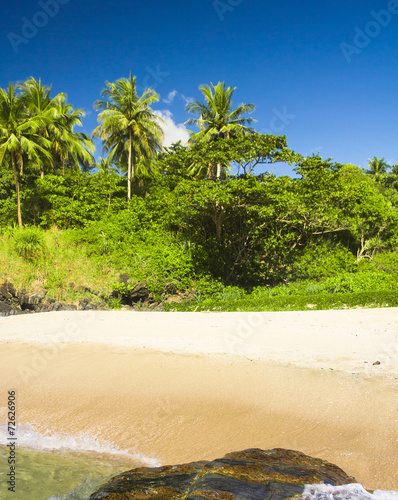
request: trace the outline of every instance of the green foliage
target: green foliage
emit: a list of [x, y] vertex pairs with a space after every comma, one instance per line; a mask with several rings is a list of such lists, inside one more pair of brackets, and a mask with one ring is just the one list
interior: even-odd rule
[[109, 301], [109, 307], [114, 310], [119, 310], [121, 307], [121, 302], [122, 302], [120, 298], [118, 298], [112, 297]]
[[13, 236], [15, 250], [17, 254], [27, 259], [35, 260], [44, 253], [45, 249], [44, 238], [43, 232], [39, 229], [34, 227], [26, 227], [22, 228], [14, 229]]
[[[68, 296], [73, 301], [95, 289], [104, 297], [118, 290], [120, 299], [111, 299], [111, 306], [117, 309], [129, 289], [118, 283], [120, 273], [130, 276], [128, 288], [144, 280], [157, 299], [165, 293], [189, 292], [195, 299], [193, 304], [180, 306], [218, 310], [340, 307], [394, 304], [398, 282], [398, 165], [388, 167], [383, 159], [372, 158], [367, 174], [354, 165], [335, 163], [317, 156], [304, 158], [289, 149], [285, 137], [258, 134], [248, 127], [253, 120], [244, 116], [255, 108], [252, 104], [232, 108], [233, 87], [222, 85], [200, 87], [206, 102], [191, 102], [186, 109], [198, 116], [189, 122], [200, 126], [187, 147], [177, 144], [155, 157], [160, 148], [161, 131], [150, 107], [159, 97], [149, 88], [139, 97], [131, 74], [129, 79], [120, 79], [103, 90], [104, 100], [96, 102], [100, 124], [94, 133], [102, 139], [108, 158], [96, 165], [91, 155], [92, 143], [88, 137], [73, 132], [73, 126], [80, 123], [83, 113], [67, 104], [64, 93], [50, 99], [50, 88], [33, 79], [0, 92], [0, 224], [5, 234], [1, 237], [0, 260], [3, 275], [27, 286], [38, 281], [54, 299]], [[257, 166], [273, 164], [278, 161], [296, 165], [297, 177], [252, 174]], [[3, 229], [23, 220], [29, 225], [19, 230]], [[239, 168], [239, 176], [230, 175], [232, 167]], [[127, 170], [127, 178], [118, 175]]]
[[354, 272], [358, 268], [355, 257], [349, 249], [343, 246], [341, 242], [337, 242], [331, 239], [318, 242], [312, 241], [301, 250], [297, 252], [297, 255], [292, 264], [288, 276], [288, 280], [295, 280], [316, 279], [338, 275], [342, 272]]
[[381, 307], [398, 307], [398, 291], [393, 291], [386, 291], [327, 294], [325, 293], [310, 297], [303, 295], [278, 296], [273, 298], [265, 298], [257, 299], [248, 297], [243, 299], [227, 302], [219, 300], [207, 300], [199, 303], [165, 304], [165, 311], [217, 311], [221, 312], [248, 311], [291, 311], [341, 309], [364, 307], [368, 308]]
[[187, 147], [177, 146], [158, 156], [162, 171], [200, 179], [207, 178], [216, 178], [217, 165], [221, 165], [221, 179], [227, 179], [227, 173], [234, 164], [240, 169], [244, 175], [249, 175], [257, 165], [269, 164], [280, 162], [293, 163], [298, 161], [302, 158], [288, 148], [285, 136], [262, 135], [257, 133], [241, 137], [231, 138], [209, 142], [199, 142]]

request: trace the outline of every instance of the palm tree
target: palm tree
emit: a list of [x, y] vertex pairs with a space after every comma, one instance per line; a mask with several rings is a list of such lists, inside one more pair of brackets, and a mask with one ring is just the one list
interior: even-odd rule
[[[89, 162], [93, 161], [93, 157], [91, 153], [94, 149], [91, 138], [85, 134], [73, 132], [74, 126], [83, 124], [81, 120], [84, 115], [83, 110], [74, 110], [72, 106], [66, 102], [66, 95], [62, 93], [57, 94], [54, 98], [50, 98], [51, 85], [49, 87], [41, 85], [41, 80], [37, 81], [32, 77], [25, 82], [19, 85], [21, 92], [21, 97], [31, 117], [39, 115], [48, 118], [39, 132], [42, 136], [50, 140], [52, 144], [52, 151], [53, 155], [51, 163], [54, 168], [54, 162], [58, 161], [62, 166], [62, 173], [65, 174], [65, 164], [67, 163], [71, 165], [78, 166], [81, 161]], [[41, 177], [44, 177], [44, 168], [42, 165], [41, 172]]]
[[55, 101], [55, 106], [57, 113], [55, 122], [51, 128], [50, 133], [53, 138], [53, 145], [54, 157], [59, 159], [62, 166], [62, 174], [65, 175], [65, 165], [67, 164], [79, 168], [80, 164], [92, 163], [94, 160], [93, 154], [95, 147], [91, 138], [87, 135], [83, 133], [73, 131], [76, 125], [82, 126], [82, 119], [84, 112], [78, 109], [74, 110], [72, 105], [66, 102], [65, 96], [61, 96]]
[[[47, 139], [51, 140], [52, 138], [48, 132], [48, 130], [54, 123], [57, 113], [55, 106], [56, 100], [63, 94], [58, 94], [53, 100], [50, 97], [51, 86], [42, 85], [41, 80], [37, 81], [32, 77], [16, 86], [21, 91], [20, 98], [30, 118], [39, 116], [45, 118], [40, 129], [36, 132]], [[44, 177], [44, 163], [41, 161], [40, 166], [41, 177]]]
[[49, 150], [52, 143], [38, 133], [50, 122], [47, 116], [40, 114], [32, 116], [27, 112], [24, 101], [17, 94], [17, 88], [11, 82], [7, 90], [0, 89], [0, 166], [4, 161], [5, 157], [8, 156], [13, 172], [15, 186], [17, 197], [17, 209], [19, 226], [22, 227], [22, 222], [20, 202], [19, 175], [23, 173], [24, 158], [33, 160], [40, 166], [43, 158], [51, 158]]
[[107, 100], [98, 100], [95, 104], [95, 109], [101, 111], [98, 116], [99, 126], [94, 130], [93, 135], [103, 140], [103, 148], [105, 152], [109, 152], [109, 161], [127, 160], [128, 199], [131, 199], [131, 184], [135, 177], [136, 171], [135, 167], [140, 163], [148, 163], [161, 148], [163, 134], [160, 124], [160, 118], [155, 115], [149, 106], [160, 98], [153, 89], [146, 89], [140, 97], [136, 88], [136, 77], [132, 77], [131, 72], [129, 78], [121, 78], [114, 83], [106, 82], [106, 87], [102, 92], [102, 96]]
[[373, 159], [368, 159], [368, 163], [369, 169], [364, 171], [367, 174], [373, 176], [373, 177], [376, 182], [380, 181], [383, 176], [387, 173], [387, 169], [391, 168], [390, 167], [387, 163], [384, 158], [377, 159], [376, 155]]
[[[247, 113], [253, 112], [255, 108], [255, 104], [242, 104], [232, 111], [232, 96], [237, 87], [226, 87], [224, 82], [220, 82], [215, 86], [212, 84], [199, 86], [199, 90], [204, 94], [205, 102], [201, 102], [197, 100], [187, 103], [186, 110], [190, 113], [199, 115], [199, 117], [189, 119], [186, 123], [192, 125], [197, 125], [200, 130], [198, 133], [191, 132], [190, 143], [204, 142], [241, 137], [255, 132], [253, 128], [245, 126], [257, 121], [252, 118], [242, 116]], [[216, 177], [219, 178], [221, 166], [217, 163], [217, 172]]]

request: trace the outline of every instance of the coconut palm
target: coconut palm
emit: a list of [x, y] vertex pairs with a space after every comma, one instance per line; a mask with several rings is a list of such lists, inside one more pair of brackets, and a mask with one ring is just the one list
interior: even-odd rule
[[136, 77], [132, 77], [131, 72], [129, 78], [121, 78], [114, 83], [106, 82], [106, 87], [102, 92], [103, 100], [98, 100], [95, 104], [95, 109], [99, 111], [98, 120], [101, 124], [94, 130], [93, 135], [103, 140], [103, 146], [104, 152], [109, 152], [109, 161], [113, 162], [126, 160], [127, 165], [128, 199], [131, 199], [131, 184], [135, 177], [137, 164], [147, 164], [161, 148], [163, 134], [160, 124], [160, 119], [153, 112], [150, 106], [160, 98], [153, 89], [145, 89], [142, 95], [138, 95], [136, 87]]
[[373, 159], [368, 159], [368, 163], [369, 169], [364, 171], [369, 175], [371, 175], [374, 179], [376, 182], [380, 181], [387, 172], [387, 169], [391, 168], [390, 167], [387, 163], [384, 158], [381, 158], [373, 157]]
[[17, 94], [17, 88], [11, 82], [7, 90], [0, 89], [0, 165], [4, 162], [5, 157], [8, 156], [11, 167], [13, 171], [15, 187], [17, 196], [17, 209], [19, 226], [22, 227], [22, 222], [20, 202], [19, 181], [19, 176], [23, 171], [24, 159], [34, 160], [39, 166], [43, 163], [43, 158], [51, 158], [50, 150], [51, 144], [49, 140], [41, 136], [39, 132], [48, 125], [49, 119], [47, 116], [40, 114], [33, 116], [29, 114], [22, 99]]
[[76, 125], [81, 126], [84, 113], [81, 109], [73, 109], [72, 105], [66, 102], [65, 96], [59, 96], [55, 103], [55, 107], [57, 114], [54, 122], [49, 129], [49, 133], [53, 139], [53, 157], [59, 160], [62, 167], [62, 172], [65, 176], [65, 164], [78, 169], [80, 164], [92, 163], [94, 160], [93, 153], [95, 148], [91, 138], [87, 135], [83, 133], [73, 131]]
[[[254, 104], [241, 104], [234, 111], [232, 108], [232, 100], [233, 94], [236, 88], [231, 86], [227, 87], [224, 82], [219, 82], [215, 87], [213, 84], [200, 86], [199, 89], [204, 96], [205, 101], [194, 100], [186, 105], [186, 110], [190, 113], [199, 115], [199, 117], [189, 119], [186, 123], [192, 125], [197, 125], [199, 129], [198, 134], [190, 131], [191, 135], [189, 142], [191, 143], [204, 142], [241, 137], [248, 134], [254, 133], [254, 129], [250, 127], [246, 126], [256, 121], [252, 118], [242, 116], [255, 110]], [[220, 166], [218, 163], [217, 168], [217, 178], [220, 178]]]
[[[47, 139], [51, 140], [52, 138], [48, 130], [54, 123], [57, 113], [55, 105], [56, 102], [62, 94], [58, 94], [53, 100], [50, 97], [51, 86], [42, 85], [41, 80], [37, 81], [32, 77], [24, 82], [20, 83], [17, 87], [20, 92], [20, 98], [27, 113], [31, 119], [39, 116], [43, 118], [41, 128], [36, 132]], [[40, 162], [41, 178], [44, 174], [44, 162]]]
[[[66, 102], [66, 95], [62, 93], [57, 94], [54, 98], [50, 98], [51, 86], [42, 86], [41, 80], [37, 81], [32, 77], [25, 82], [19, 85], [21, 92], [21, 97], [31, 118], [39, 115], [46, 118], [43, 128], [39, 130], [39, 134], [51, 141], [52, 145], [52, 167], [56, 163], [62, 164], [62, 173], [65, 174], [65, 164], [77, 167], [81, 161], [90, 162], [94, 160], [91, 153], [94, 149], [91, 138], [85, 134], [73, 132], [74, 126], [83, 124], [81, 120], [84, 115], [83, 110], [74, 110], [72, 106]], [[44, 167], [42, 164], [41, 173], [42, 178], [44, 174]]]

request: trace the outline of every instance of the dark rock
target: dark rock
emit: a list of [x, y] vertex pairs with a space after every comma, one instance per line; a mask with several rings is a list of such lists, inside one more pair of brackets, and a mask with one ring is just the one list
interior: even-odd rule
[[17, 293], [13, 284], [5, 280], [0, 286], [0, 316], [8, 316], [14, 314], [20, 314], [21, 310], [19, 302]]
[[78, 305], [79, 310], [85, 310], [87, 307], [89, 303], [89, 300], [87, 299], [82, 299], [84, 300], [79, 300]]
[[141, 282], [134, 286], [133, 290], [128, 291], [126, 295], [132, 303], [135, 303], [140, 301], [144, 301], [149, 297], [149, 293], [147, 285], [145, 282]]
[[258, 449], [252, 449], [228, 454], [223, 458], [208, 462], [196, 462], [183, 465], [154, 468], [139, 468], [117, 475], [90, 496], [90, 500], [99, 500], [105, 498], [116, 500], [174, 499], [197, 500], [208, 498], [223, 500], [284, 500], [303, 493], [304, 485], [325, 483], [334, 486], [343, 485], [357, 482], [337, 466], [323, 460], [310, 457], [300, 452], [290, 450], [276, 449], [265, 451]]
[[3, 302], [7, 302], [15, 300], [16, 296], [16, 292], [14, 287], [13, 284], [7, 281], [4, 281], [0, 286], [0, 301]]
[[21, 307], [22, 310], [36, 310], [40, 308], [36, 307], [41, 303], [45, 296], [46, 291], [41, 293], [31, 293], [25, 294], [27, 293], [21, 294], [23, 295], [18, 294], [19, 299], [19, 303]]
[[63, 303], [56, 301], [58, 302], [55, 302], [50, 306], [48, 310], [51, 311], [59, 311], [64, 310], [64, 304], [61, 304]]
[[63, 306], [65, 311], [75, 311], [77, 310], [77, 306], [74, 304], [67, 304]]
[[8, 304], [4, 302], [0, 302], [0, 317], [2, 317], [7, 316], [15, 314], [15, 310]]

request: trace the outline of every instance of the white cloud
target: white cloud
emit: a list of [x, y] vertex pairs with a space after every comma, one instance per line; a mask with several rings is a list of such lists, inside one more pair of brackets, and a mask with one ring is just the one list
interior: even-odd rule
[[161, 126], [164, 132], [164, 136], [163, 147], [169, 147], [173, 143], [181, 141], [184, 146], [187, 142], [190, 136], [183, 123], [178, 124], [173, 121], [173, 114], [169, 110], [165, 110], [159, 111], [158, 110], [153, 112], [163, 119], [165, 123], [161, 123]]
[[162, 99], [163, 102], [169, 104], [173, 102], [178, 93], [178, 91], [177, 90], [173, 90], [168, 94], [167, 98]]

